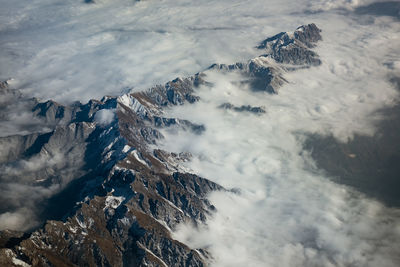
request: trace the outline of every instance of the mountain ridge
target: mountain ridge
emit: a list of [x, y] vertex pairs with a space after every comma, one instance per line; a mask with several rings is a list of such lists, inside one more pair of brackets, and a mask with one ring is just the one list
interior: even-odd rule
[[[42, 204], [38, 212], [46, 222], [43, 226], [35, 227], [25, 235], [21, 232], [0, 231], [0, 242], [4, 247], [0, 248], [0, 264], [10, 266], [26, 265], [39, 266], [74, 266], [78, 265], [115, 266], [207, 266], [213, 257], [206, 249], [193, 249], [172, 238], [171, 231], [180, 223], [203, 224], [216, 210], [206, 197], [210, 192], [218, 190], [229, 190], [211, 181], [190, 173], [180, 165], [191, 158], [189, 153], [178, 154], [151, 147], [163, 140], [162, 128], [174, 128], [200, 134], [207, 129], [202, 125], [195, 124], [190, 121], [164, 117], [163, 109], [170, 106], [190, 104], [200, 101], [195, 89], [201, 86], [212, 86], [207, 80], [207, 71], [238, 72], [253, 91], [277, 94], [280, 86], [287, 82], [283, 76], [285, 72], [320, 64], [317, 54], [311, 50], [317, 41], [321, 40], [320, 31], [314, 24], [298, 27], [295, 34], [283, 34], [273, 39], [266, 39], [259, 48], [267, 53], [246, 62], [231, 65], [215, 64], [205, 71], [186, 78], [178, 78], [163, 85], [157, 85], [145, 91], [130, 93], [115, 97], [105, 97], [101, 100], [91, 100], [85, 104], [62, 105], [51, 100], [44, 102], [34, 99], [25, 99], [16, 91], [9, 88], [7, 81], [0, 84], [3, 95], [11, 95], [10, 99], [25, 101], [33, 117], [41, 121], [50, 131], [0, 137], [0, 143], [11, 144], [2, 151], [0, 169], [4, 170], [1, 180], [20, 179], [30, 189], [44, 188], [55, 193], [49, 198], [31, 199], [36, 204]], [[236, 107], [226, 102], [224, 108], [231, 108], [236, 111], [264, 112], [261, 108], [248, 106]], [[271, 50], [270, 42], [283, 42], [281, 36], [292, 45]], [[18, 166], [29, 168], [24, 172], [13, 171]], [[33, 168], [28, 164], [33, 160], [40, 166]]]

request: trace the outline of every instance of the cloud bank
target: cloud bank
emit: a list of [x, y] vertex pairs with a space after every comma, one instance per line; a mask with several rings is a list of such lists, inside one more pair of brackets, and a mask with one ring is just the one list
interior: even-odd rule
[[[198, 228], [188, 225], [181, 225], [175, 232], [174, 237], [194, 248], [208, 248], [215, 257], [213, 266], [393, 266], [399, 265], [400, 213], [399, 208], [389, 208], [352, 188], [331, 182], [323, 171], [317, 169], [309, 154], [303, 150], [302, 144], [309, 132], [328, 136], [332, 135], [343, 143], [352, 139], [355, 133], [369, 136], [376, 132], [376, 123], [380, 118], [377, 111], [397, 104], [398, 92], [389, 81], [388, 76], [397, 68], [387, 62], [397, 62], [396, 49], [400, 47], [400, 43], [395, 32], [399, 30], [399, 25], [389, 18], [354, 17], [346, 18], [335, 12], [317, 14], [314, 20], [323, 30], [323, 40], [316, 49], [324, 63], [319, 67], [301, 70], [286, 74], [289, 84], [281, 88], [278, 95], [255, 93], [243, 86], [238, 86], [241, 76], [233, 74], [225, 75], [208, 71], [207, 79], [213, 86], [200, 88], [199, 93], [201, 101], [193, 106], [184, 106], [171, 109], [169, 115], [181, 117], [205, 125], [206, 132], [198, 137], [183, 132], [176, 135], [167, 131], [162, 133], [168, 138], [163, 148], [170, 150], [191, 152], [195, 157], [186, 167], [197, 173], [239, 193], [213, 193], [209, 198], [218, 211], [206, 226]], [[234, 112], [217, 108], [227, 102], [238, 105], [266, 106], [266, 113], [261, 115]], [[330, 25], [324, 24], [323, 20], [330, 21]]]
[[[204, 69], [216, 62], [232, 62], [243, 61], [257, 55], [253, 45], [261, 38], [292, 29], [298, 25], [318, 20], [319, 25], [324, 29], [332, 22], [317, 14], [310, 15], [302, 12], [316, 5], [315, 9], [326, 6], [343, 7], [355, 1], [303, 1], [290, 2], [257, 0], [250, 2], [237, 0], [209, 1], [133, 1], [129, 0], [97, 1], [93, 4], [87, 4], [82, 1], [43, 0], [10, 2], [6, 0], [0, 0], [2, 7], [0, 14], [0, 60], [0, 80], [15, 78], [15, 87], [30, 95], [63, 102], [84, 101], [93, 98], [100, 98], [106, 94], [115, 95], [128, 90], [139, 90], [173, 79], [178, 76], [187, 76]], [[365, 2], [358, 0], [357, 5]]]

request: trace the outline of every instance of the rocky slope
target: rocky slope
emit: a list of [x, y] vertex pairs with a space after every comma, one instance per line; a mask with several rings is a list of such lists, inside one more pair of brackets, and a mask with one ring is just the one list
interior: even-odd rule
[[[31, 190], [49, 190], [51, 194], [39, 197], [30, 196], [30, 203], [15, 203], [5, 194], [1, 194], [1, 214], [25, 207], [34, 208], [37, 219], [46, 223], [25, 233], [7, 230], [0, 232], [0, 266], [204, 266], [213, 259], [206, 250], [194, 250], [172, 238], [171, 232], [179, 222], [188, 222], [195, 225], [203, 223], [216, 210], [207, 199], [208, 193], [215, 190], [226, 190], [217, 184], [188, 172], [181, 167], [181, 163], [191, 159], [188, 153], [177, 154], [155, 148], [164, 139], [159, 129], [167, 127], [181, 129], [199, 134], [206, 130], [203, 126], [175, 118], [163, 117], [163, 109], [168, 106], [194, 103], [199, 100], [195, 89], [200, 86], [210, 86], [206, 79], [209, 71], [238, 72], [251, 90], [277, 93], [279, 86], [285, 83], [284, 73], [301, 67], [321, 64], [317, 54], [311, 50], [320, 38], [320, 30], [313, 24], [299, 27], [294, 33], [282, 33], [263, 41], [258, 48], [263, 50], [264, 54], [245, 63], [237, 63], [232, 65], [214, 64], [206, 71], [184, 79], [178, 78], [163, 85], [156, 86], [146, 91], [114, 97], [105, 97], [100, 101], [92, 100], [85, 104], [77, 103], [66, 107], [53, 101], [41, 102], [36, 99], [29, 99], [9, 87], [6, 81], [0, 84], [2, 99], [7, 99], [7, 103], [22, 103], [38, 127], [20, 128], [18, 132], [26, 134], [8, 135], [0, 138], [0, 182], [4, 191], [11, 190], [13, 184], [18, 183]], [[237, 112], [264, 113], [264, 107], [242, 106], [238, 107], [226, 102], [220, 108], [231, 109]], [[1, 113], [11, 111], [9, 105], [5, 104]], [[5, 114], [1, 120], [9, 119]], [[34, 167], [28, 164], [34, 161]]]

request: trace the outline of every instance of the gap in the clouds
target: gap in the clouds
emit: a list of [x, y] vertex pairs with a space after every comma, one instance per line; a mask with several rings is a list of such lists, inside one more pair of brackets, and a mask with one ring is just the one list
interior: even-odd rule
[[398, 1], [389, 1], [385, 2], [377, 2], [366, 5], [360, 6], [355, 9], [355, 13], [358, 14], [363, 15], [367, 14], [379, 16], [388, 16], [393, 17], [399, 20], [400, 20], [400, 2]]
[[[400, 207], [400, 103], [390, 108], [384, 108], [375, 112], [381, 119], [376, 122], [376, 132], [371, 136], [356, 134], [351, 139], [346, 142], [342, 142], [336, 139], [332, 136], [324, 136], [316, 134], [310, 134], [304, 144], [304, 148], [309, 151], [311, 156], [316, 163], [318, 167], [326, 171], [329, 178], [338, 183], [348, 185], [372, 197], [384, 202], [388, 206]], [[395, 83], [397, 79], [392, 79], [394, 84], [400, 92], [400, 86]]]

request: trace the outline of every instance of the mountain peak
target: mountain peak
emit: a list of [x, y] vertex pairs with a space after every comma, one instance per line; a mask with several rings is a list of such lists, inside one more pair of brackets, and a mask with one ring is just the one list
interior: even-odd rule
[[282, 32], [261, 42], [256, 48], [267, 51], [265, 56], [269, 56], [280, 63], [298, 65], [320, 65], [321, 62], [318, 56], [311, 48], [315, 47], [315, 43], [322, 39], [320, 34], [321, 30], [313, 23], [300, 26], [293, 32]]

